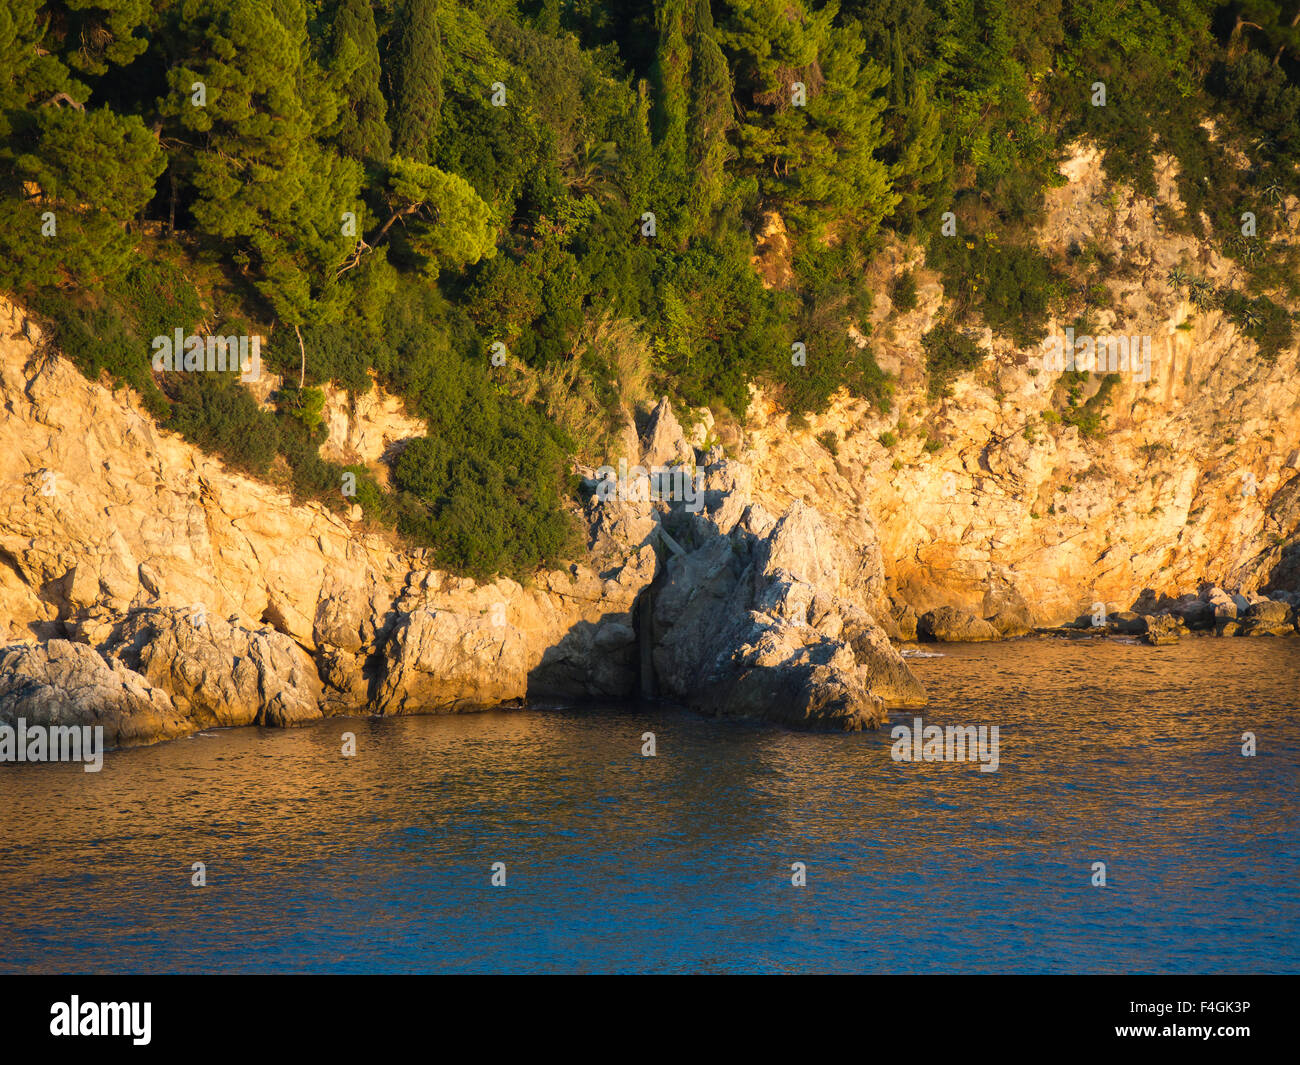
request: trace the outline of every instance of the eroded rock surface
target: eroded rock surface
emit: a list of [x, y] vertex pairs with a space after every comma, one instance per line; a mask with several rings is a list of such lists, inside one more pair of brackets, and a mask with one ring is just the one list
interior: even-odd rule
[[[832, 534], [815, 509], [798, 502], [775, 516], [751, 498], [751, 470], [711, 444], [706, 425], [696, 426], [697, 451], [666, 399], [651, 414], [640, 436], [625, 434], [628, 463], [703, 474], [698, 499], [641, 498], [588, 499], [589, 557], [562, 570], [537, 573], [527, 587], [506, 579], [479, 583], [431, 570], [424, 552], [408, 552], [317, 504], [296, 505], [280, 491], [231, 471], [156, 425], [130, 393], [90, 381], [40, 343], [39, 328], [12, 305], [0, 304], [1, 473], [20, 488], [0, 504], [0, 614], [10, 640], [39, 641], [10, 647], [1, 705], [40, 715], [87, 715], [98, 704], [121, 743], [168, 738], [205, 727], [296, 724], [339, 713], [399, 714], [467, 711], [506, 704], [610, 701], [651, 694], [715, 712], [814, 727], [859, 728], [879, 724], [884, 705], [916, 705], [925, 695], [875, 620], [884, 573], [873, 529], [854, 541]], [[380, 394], [349, 409], [357, 458], [369, 461], [396, 436], [418, 429]]]
[[322, 685], [313, 659], [290, 638], [266, 625], [250, 629], [234, 621], [172, 609], [132, 611], [115, 629], [100, 649], [107, 659], [118, 661], [146, 679], [152, 686], [170, 693], [175, 709], [199, 727], [251, 725], [289, 726], [321, 718]]
[[103, 726], [106, 745], [126, 746], [185, 736], [199, 728], [194, 722], [176, 710], [168, 694], [118, 662], [108, 662], [93, 647], [64, 640], [52, 640], [43, 645], [23, 644], [0, 649], [0, 723], [14, 727], [20, 718], [31, 724], [47, 726]]

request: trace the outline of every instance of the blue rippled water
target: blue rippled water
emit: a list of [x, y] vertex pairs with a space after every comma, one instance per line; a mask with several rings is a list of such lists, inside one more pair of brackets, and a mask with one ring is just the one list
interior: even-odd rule
[[[973, 765], [893, 762], [889, 734], [804, 734], [656, 708], [513, 711], [451, 717], [334, 720], [301, 730], [231, 730], [109, 755], [99, 775], [62, 765], [1, 767], [0, 970], [32, 972], [512, 971], [977, 972], [1300, 972], [1300, 640], [1197, 639], [1158, 649], [1114, 642], [1033, 639], [1004, 644], [944, 646], [941, 656], [911, 660], [931, 694], [926, 723], [1000, 726], [1000, 770], [981, 774]], [[190, 886], [193, 862], [207, 863], [207, 887]], [[356, 732], [358, 756], [341, 757], [343, 732]], [[1094, 861], [1107, 863], [1107, 887], [1091, 886]], [[791, 863], [806, 863], [807, 886], [791, 886]], [[1242, 757], [1241, 734], [1256, 733], [1258, 755]], [[643, 732], [656, 733], [657, 757], [641, 756]], [[506, 886], [490, 886], [492, 863], [506, 863]]]

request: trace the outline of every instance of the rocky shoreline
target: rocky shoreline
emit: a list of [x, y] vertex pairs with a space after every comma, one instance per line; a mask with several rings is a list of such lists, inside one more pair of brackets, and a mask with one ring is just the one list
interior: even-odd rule
[[1153, 646], [1174, 643], [1184, 636], [1205, 635], [1224, 637], [1293, 636], [1300, 632], [1300, 594], [1276, 589], [1269, 598], [1254, 592], [1230, 593], [1207, 582], [1200, 591], [1175, 597], [1148, 595], [1135, 602], [1132, 609], [1085, 615], [1059, 626], [1003, 626], [997, 618], [982, 619], [956, 608], [946, 607], [929, 611], [916, 620], [911, 638], [941, 642], [981, 642], [1029, 635], [1050, 636], [1113, 636], [1136, 637]]
[[[1147, 596], [1131, 610], [1083, 616], [1060, 627], [1038, 627], [1025, 604], [1007, 605], [986, 619], [950, 606], [916, 613], [883, 597], [880, 563], [836, 539], [815, 510], [799, 502], [776, 520], [745, 492], [749, 471], [741, 462], [690, 447], [667, 401], [660, 402], [642, 436], [643, 483], [605, 499], [596, 471], [582, 471], [590, 562], [540, 576], [532, 590], [506, 580], [481, 585], [434, 571], [410, 570], [392, 595], [379, 583], [325, 583], [313, 614], [311, 648], [276, 626], [157, 602], [116, 612], [98, 604], [63, 619], [60, 636], [0, 648], [0, 723], [103, 726], [109, 746], [151, 743], [214, 727], [299, 725], [334, 715], [448, 713], [530, 703], [657, 698], [716, 715], [770, 721], [787, 726], [855, 730], [880, 727], [889, 708], [924, 706], [925, 692], [895, 645], [895, 641], [979, 642], [1031, 635], [1132, 636], [1157, 646], [1194, 634], [1295, 635], [1300, 595], [1229, 594], [1214, 585], [1178, 598]], [[699, 500], [663, 499], [650, 471], [689, 456], [698, 461]], [[552, 614], [540, 626], [537, 606]]]
[[[923, 705], [925, 693], [872, 614], [880, 581], [878, 556], [869, 565], [831, 535], [816, 511], [798, 502], [777, 519], [747, 498], [748, 469], [715, 450], [707, 455], [689, 445], [668, 402], [663, 400], [647, 422], [633, 457], [653, 468], [672, 462], [696, 475], [704, 494], [695, 500], [659, 499], [647, 476], [628, 499], [605, 499], [592, 477], [585, 482], [589, 558], [567, 570], [538, 573], [529, 588], [504, 578], [482, 584], [419, 567], [422, 555], [330, 549], [319, 535], [307, 567], [277, 570], [278, 585], [265, 590], [260, 617], [248, 609], [223, 610], [208, 595], [186, 605], [195, 538], [157, 542], [176, 529], [158, 515], [147, 561], [125, 543], [88, 581], [82, 572], [90, 547], [59, 582], [48, 577], [64, 560], [42, 550], [70, 532], [67, 494], [42, 495], [36, 478], [27, 479], [23, 505], [9, 507], [0, 549], [49, 618], [26, 623], [34, 637], [0, 647], [0, 723], [103, 725], [109, 746], [155, 742], [208, 728], [247, 725], [290, 726], [341, 714], [451, 713], [526, 703], [608, 701], [650, 696], [711, 713], [811, 727], [853, 730], [880, 726], [889, 707]], [[25, 362], [18, 381], [9, 361], [7, 389], [31, 402], [44, 389], [76, 384], [69, 366]], [[245, 539], [265, 574], [267, 553], [291, 538], [278, 531], [265, 546]], [[208, 554], [219, 559], [210, 510], [198, 532]], [[84, 491], [86, 473], [70, 476], [63, 476]]]
[[[15, 306], [0, 301], [0, 476], [9, 486], [0, 513], [0, 724], [103, 725], [109, 746], [151, 743], [214, 727], [301, 724], [337, 715], [451, 713], [506, 706], [658, 699], [708, 713], [804, 728], [867, 729], [882, 725], [890, 708], [924, 706], [927, 696], [897, 646], [912, 641], [985, 641], [1037, 634], [1133, 636], [1160, 645], [1190, 634], [1290, 636], [1300, 623], [1300, 579], [1294, 551], [1270, 567], [1270, 596], [1207, 584], [1186, 595], [1143, 594], [1060, 626], [1063, 611], [1028, 602], [1017, 583], [990, 577], [979, 596], [901, 583], [890, 573], [869, 509], [848, 512], [835, 490], [815, 495], [817, 507], [779, 488], [755, 451], [732, 441], [726, 454], [698, 425], [686, 433], [665, 399], [638, 428], [630, 418], [622, 436], [622, 483], [611, 492], [611, 469], [579, 468], [587, 557], [565, 569], [539, 572], [525, 585], [504, 578], [480, 583], [431, 569], [429, 558], [316, 503], [296, 504], [281, 490], [236, 473], [155, 425], [134, 396], [86, 379], [66, 360], [42, 345], [39, 328]], [[362, 434], [382, 445], [384, 424], [374, 423]], [[1278, 520], [1298, 503], [1285, 489]]]

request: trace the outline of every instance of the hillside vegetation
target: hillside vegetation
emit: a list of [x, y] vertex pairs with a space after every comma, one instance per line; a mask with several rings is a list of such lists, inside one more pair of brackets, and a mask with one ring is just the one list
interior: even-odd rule
[[[1189, 274], [1169, 280], [1231, 316], [1269, 359], [1292, 340], [1300, 270], [1277, 236], [1287, 198], [1300, 194], [1300, 2], [1096, 0], [455, 0], [6, 0], [0, 25], [0, 285], [48, 322], [50, 339], [92, 376], [104, 373], [139, 392], [160, 422], [242, 469], [338, 507], [360, 502], [369, 517], [434, 550], [439, 566], [465, 573], [523, 575], [578, 550], [564, 507], [570, 457], [602, 456], [628, 414], [657, 394], [743, 421], [750, 382], [760, 382], [794, 416], [823, 410], [838, 389], [888, 407], [892, 382], [849, 328], [864, 332], [872, 301], [866, 266], [884, 240], [918, 242], [945, 283], [947, 315], [927, 341], [936, 401], [976, 360], [969, 329], [979, 321], [1023, 345], [1040, 340], [1050, 314], [1086, 321], [1107, 267], [1091, 249], [1041, 249], [1033, 235], [1066, 145], [1085, 137], [1102, 146], [1107, 174], [1140, 190], [1152, 188], [1156, 156], [1175, 155], [1184, 210], [1164, 220], [1239, 263], [1239, 283], [1216, 291]], [[322, 383], [364, 391], [377, 378], [430, 427], [394, 464], [391, 489], [320, 459]], [[151, 339], [188, 334], [263, 335], [263, 363], [285, 380], [267, 408], [231, 374], [155, 372]], [[789, 270], [774, 279], [755, 263], [757, 242], [778, 220], [788, 240]], [[916, 298], [910, 274], [895, 286], [896, 303]], [[343, 496], [344, 472], [358, 476], [356, 497]]]

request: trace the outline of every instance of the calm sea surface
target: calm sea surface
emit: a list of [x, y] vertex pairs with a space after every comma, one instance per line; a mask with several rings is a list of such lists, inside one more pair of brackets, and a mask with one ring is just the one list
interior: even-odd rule
[[[858, 735], [796, 733], [658, 708], [580, 709], [380, 720], [336, 719], [295, 731], [235, 729], [108, 755], [99, 775], [69, 765], [0, 766], [0, 972], [726, 971], [1300, 972], [1300, 640], [1205, 639], [1159, 648], [1100, 641], [1031, 640], [989, 645], [950, 645], [911, 661], [932, 695], [925, 723], [1000, 726], [1000, 771], [981, 774], [974, 765], [894, 763], [888, 730]], [[207, 887], [190, 886], [192, 863], [206, 863]], [[356, 733], [358, 755], [341, 757], [341, 735]], [[658, 756], [641, 756], [643, 732], [655, 732]], [[1107, 887], [1090, 885], [1095, 861], [1106, 862]], [[806, 863], [807, 886], [791, 886], [792, 863]], [[1258, 755], [1243, 758], [1241, 735], [1255, 733]], [[506, 887], [490, 885], [494, 862], [506, 863]]]

